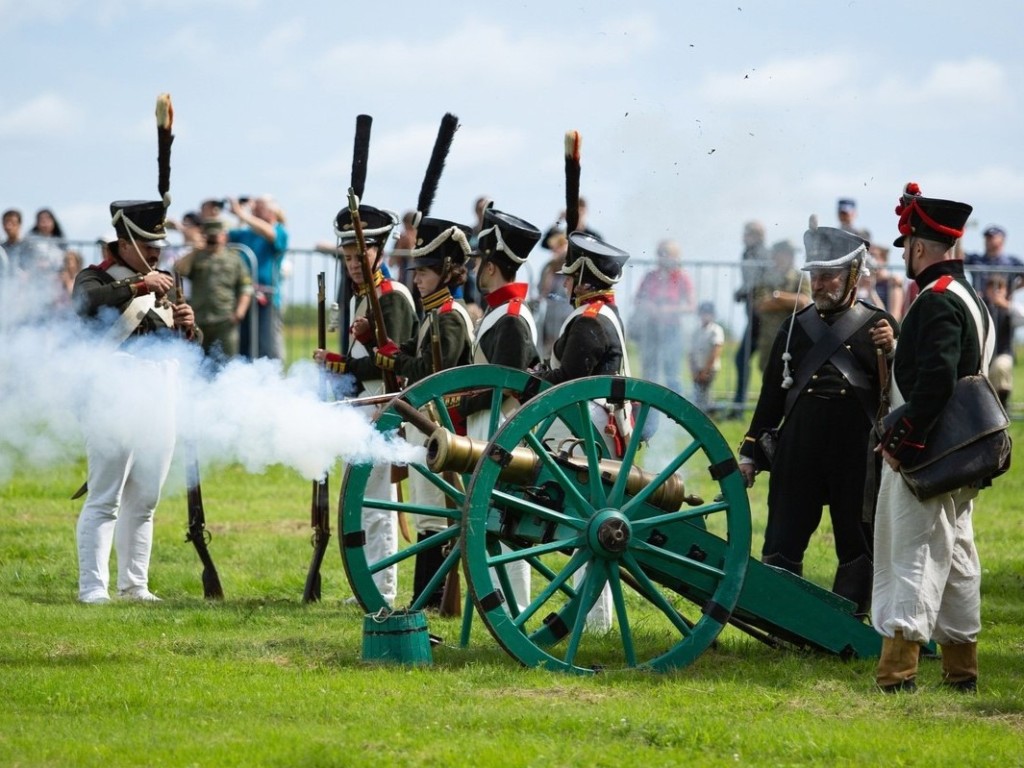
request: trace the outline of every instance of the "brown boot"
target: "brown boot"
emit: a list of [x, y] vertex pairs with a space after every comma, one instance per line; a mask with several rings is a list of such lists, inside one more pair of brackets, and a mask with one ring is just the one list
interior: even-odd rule
[[940, 644], [942, 655], [943, 681], [944, 686], [963, 692], [975, 692], [977, 688], [978, 667], [977, 656], [977, 643], [965, 643], [961, 644]]
[[916, 688], [915, 680], [918, 664], [920, 648], [918, 643], [904, 639], [902, 630], [896, 630], [893, 638], [883, 637], [882, 651], [876, 671], [876, 683], [881, 690], [888, 693], [903, 691], [913, 692]]

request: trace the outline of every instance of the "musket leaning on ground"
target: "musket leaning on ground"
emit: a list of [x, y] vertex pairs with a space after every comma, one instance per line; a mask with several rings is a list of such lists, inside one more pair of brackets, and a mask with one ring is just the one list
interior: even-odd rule
[[[313, 555], [307, 573], [303, 595], [303, 603], [316, 602], [321, 599], [321, 567], [331, 535], [330, 527], [329, 478], [325, 472], [323, 480], [312, 480], [311, 517]], [[326, 349], [326, 298], [325, 273], [321, 271], [318, 275], [317, 319], [318, 349]]]
[[[206, 528], [204, 504], [202, 498], [199, 465], [196, 446], [193, 439], [187, 438], [184, 443], [188, 514], [188, 525], [185, 541], [192, 543], [203, 566], [202, 577], [204, 597], [208, 599], [224, 599], [224, 594], [218, 574], [208, 548], [212, 536]], [[176, 273], [175, 278], [176, 294], [175, 303], [184, 303], [184, 295], [181, 275]]]

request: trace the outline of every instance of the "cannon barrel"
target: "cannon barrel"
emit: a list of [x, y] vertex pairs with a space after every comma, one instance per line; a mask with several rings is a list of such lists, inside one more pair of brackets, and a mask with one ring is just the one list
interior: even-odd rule
[[[463, 473], [473, 473], [480, 458], [485, 453], [488, 443], [455, 434], [444, 428], [437, 428], [431, 435], [427, 443], [427, 466], [434, 472], [452, 471]], [[540, 470], [540, 461], [531, 449], [521, 446], [514, 449], [499, 473], [500, 481], [524, 485], [533, 484]], [[687, 496], [682, 479], [671, 475], [647, 500], [650, 504], [666, 512], [677, 511], [684, 502], [691, 505], [704, 503], [699, 497]], [[634, 465], [629, 468], [626, 484], [627, 495], [634, 496], [650, 484], [657, 476]], [[585, 460], [575, 459], [562, 453], [551, 455], [562, 466], [576, 473], [578, 482], [585, 483], [589, 469]], [[605, 483], [614, 484], [622, 470], [622, 462], [602, 458], [599, 462], [600, 477]]]

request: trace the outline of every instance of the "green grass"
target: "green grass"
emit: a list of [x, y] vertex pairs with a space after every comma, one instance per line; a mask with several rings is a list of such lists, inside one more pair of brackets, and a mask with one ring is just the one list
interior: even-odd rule
[[[478, 621], [468, 649], [457, 648], [457, 622], [430, 616], [430, 631], [447, 639], [433, 651], [434, 665], [413, 669], [368, 665], [361, 662], [362, 611], [343, 602], [350, 593], [334, 538], [323, 568], [324, 602], [307, 606], [300, 602], [309, 554], [309, 482], [276, 467], [257, 477], [232, 466], [202, 478], [213, 552], [228, 599], [219, 604], [202, 600], [199, 562], [184, 538], [186, 503], [180, 485], [169, 489], [157, 513], [151, 587], [165, 599], [161, 604], [77, 605], [74, 526], [81, 503], [67, 499], [85, 477], [81, 459], [44, 473], [21, 472], [0, 489], [0, 692], [0, 766], [135, 766], [534, 765], [540, 766], [811, 765], [1022, 765], [1024, 756], [1024, 569], [1020, 568], [1024, 533], [1019, 501], [1024, 495], [1024, 474], [1019, 465], [980, 496], [974, 521], [983, 567], [983, 633], [980, 646], [981, 690], [977, 696], [960, 696], [938, 689], [939, 662], [924, 660], [915, 696], [882, 696], [872, 689], [874, 661], [840, 659], [769, 648], [731, 628], [691, 666], [665, 675], [626, 673], [581, 678], [521, 668], [501, 651]], [[808, 579], [827, 586], [834, 570], [831, 532], [824, 522], [805, 560]], [[751, 492], [756, 552], [760, 550], [767, 482], [762, 478]], [[738, 445], [744, 425], [730, 421], [720, 425], [730, 445]], [[1014, 423], [1014, 437], [1022, 445], [1024, 426]]]

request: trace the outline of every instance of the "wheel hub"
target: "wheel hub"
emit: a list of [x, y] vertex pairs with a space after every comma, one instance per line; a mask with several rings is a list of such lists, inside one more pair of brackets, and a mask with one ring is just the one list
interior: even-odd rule
[[628, 519], [617, 510], [602, 510], [593, 517], [588, 527], [588, 537], [591, 546], [596, 555], [603, 558], [612, 559], [620, 557], [628, 548], [632, 532]]

